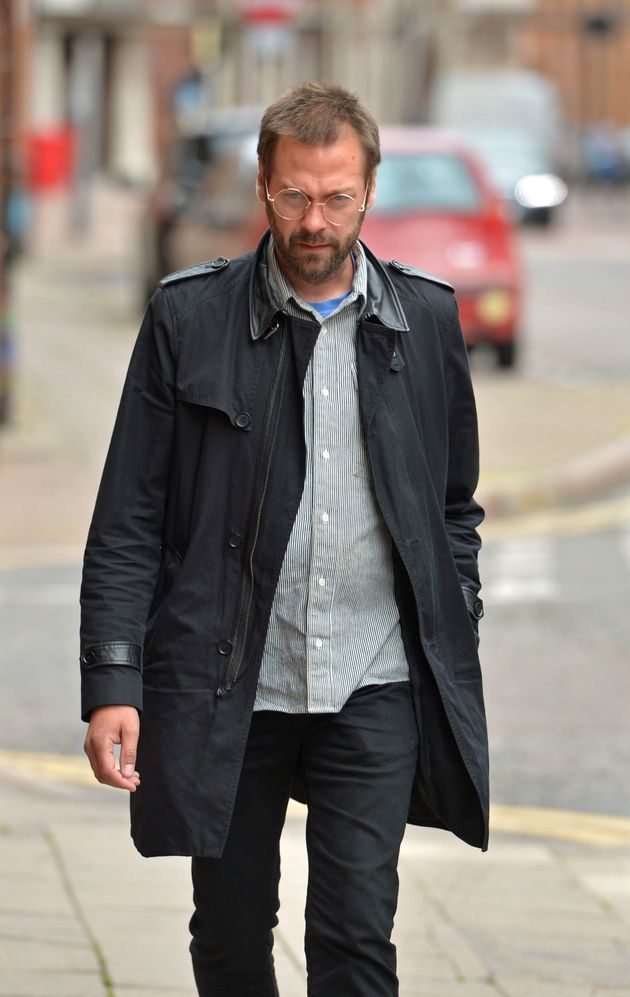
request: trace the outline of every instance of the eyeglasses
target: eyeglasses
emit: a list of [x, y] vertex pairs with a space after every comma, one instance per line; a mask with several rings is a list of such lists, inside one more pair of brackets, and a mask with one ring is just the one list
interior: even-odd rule
[[357, 213], [364, 212], [370, 180], [366, 185], [363, 201], [359, 206], [357, 199], [347, 194], [333, 194], [323, 202], [312, 202], [300, 189], [288, 188], [280, 191], [272, 198], [269, 193], [266, 177], [265, 186], [267, 200], [271, 203], [274, 211], [278, 216], [286, 220], [299, 220], [304, 217], [312, 205], [321, 207], [324, 218], [331, 224], [335, 226], [342, 226], [353, 221]]

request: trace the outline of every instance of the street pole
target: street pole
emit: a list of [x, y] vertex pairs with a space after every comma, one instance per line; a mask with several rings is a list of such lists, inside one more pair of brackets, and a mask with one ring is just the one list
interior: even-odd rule
[[27, 152], [30, 56], [32, 33], [32, 0], [0, 0], [0, 425], [8, 421], [11, 405], [12, 336], [11, 320], [10, 269], [13, 261], [23, 247], [28, 223], [28, 207], [26, 170]]
[[10, 330], [9, 325], [9, 298], [7, 272], [9, 241], [7, 226], [7, 211], [12, 153], [13, 101], [13, 64], [11, 43], [13, 22], [13, 7], [12, 0], [0, 0], [0, 424], [7, 422], [9, 411]]

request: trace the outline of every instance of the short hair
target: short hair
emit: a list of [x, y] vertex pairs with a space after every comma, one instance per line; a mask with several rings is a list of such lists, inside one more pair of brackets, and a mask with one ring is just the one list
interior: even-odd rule
[[266, 109], [261, 121], [257, 151], [265, 176], [270, 174], [276, 144], [280, 137], [289, 137], [313, 146], [327, 146], [336, 142], [345, 126], [351, 128], [357, 135], [364, 153], [366, 180], [374, 171], [381, 160], [379, 133], [375, 117], [357, 96], [337, 85], [318, 82], [305, 82], [291, 88]]

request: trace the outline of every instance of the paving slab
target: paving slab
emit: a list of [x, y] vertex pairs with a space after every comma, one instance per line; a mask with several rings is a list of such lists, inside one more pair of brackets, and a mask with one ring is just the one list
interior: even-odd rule
[[20, 939], [25, 938], [45, 944], [81, 944], [85, 938], [84, 934], [74, 917], [57, 913], [52, 914], [12, 911], [0, 911], [0, 945], [7, 939]]
[[549, 983], [542, 982], [533, 977], [519, 977], [498, 975], [495, 982], [501, 993], [505, 993], [506, 997], [593, 997], [593, 990], [591, 985], [582, 985], [566, 984], [556, 981]]
[[156, 988], [152, 985], [150, 988], [142, 987], [135, 987], [130, 988], [117, 986], [115, 992], [115, 997], [197, 997], [197, 992], [196, 987], [184, 989], [174, 989]]
[[533, 932], [513, 932], [507, 924], [502, 931], [494, 930], [490, 932], [468, 929], [470, 941], [492, 968], [493, 978], [503, 975], [530, 976], [541, 981], [556, 981], [563, 984], [604, 985], [611, 987], [630, 986], [630, 947], [603, 940], [578, 939], [559, 937], [552, 933], [540, 934]]
[[186, 917], [180, 912], [156, 911], [150, 908], [126, 908], [123, 902], [118, 910], [99, 910], [96, 906], [84, 908], [92, 931], [97, 939], [116, 991], [120, 988], [146, 987], [174, 989], [194, 986], [188, 947], [189, 939], [188, 926], [189, 912]]
[[108, 997], [105, 986], [97, 974], [63, 973], [54, 973], [47, 971], [39, 973], [23, 968], [21, 970], [3, 969], [0, 979], [0, 997]]
[[400, 997], [502, 997], [493, 983], [478, 983], [467, 981], [445, 981], [432, 978], [424, 973], [423, 967], [419, 966], [418, 973], [415, 979], [401, 980]]
[[40, 939], [33, 940], [26, 936], [19, 939], [5, 937], [0, 939], [0, 972], [17, 966], [28, 967], [31, 972], [52, 973], [70, 973], [77, 972], [91, 974], [97, 968], [93, 950], [87, 942], [79, 943], [44, 942]]

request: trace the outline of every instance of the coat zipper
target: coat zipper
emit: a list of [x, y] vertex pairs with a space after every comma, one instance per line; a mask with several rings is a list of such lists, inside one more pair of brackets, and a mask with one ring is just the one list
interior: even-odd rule
[[256, 499], [253, 516], [253, 532], [240, 594], [238, 618], [235, 630], [234, 647], [226, 668], [223, 680], [217, 691], [217, 696], [222, 697], [231, 690], [238, 677], [245, 653], [247, 635], [254, 592], [254, 558], [260, 527], [262, 512], [268, 484], [271, 465], [278, 430], [280, 406], [283, 394], [287, 368], [287, 353], [286, 332], [282, 336], [270, 391], [263, 429], [255, 493]]

